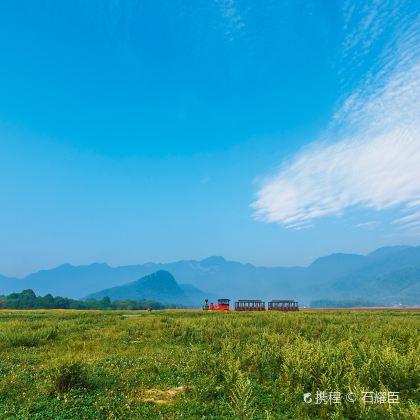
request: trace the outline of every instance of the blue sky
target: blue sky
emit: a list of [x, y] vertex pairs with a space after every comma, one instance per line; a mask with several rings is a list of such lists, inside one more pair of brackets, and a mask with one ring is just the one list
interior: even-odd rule
[[319, 256], [334, 252], [366, 252], [387, 244], [420, 244], [420, 103], [419, 8], [415, 1], [341, 1], [262, 1], [216, 0], [172, 1], [107, 0], [60, 2], [45, 0], [40, 2], [3, 0], [0, 7], [0, 274], [19, 275], [64, 263], [84, 264], [97, 261], [114, 265], [184, 259], [199, 259], [212, 255], [263, 265], [307, 264]]

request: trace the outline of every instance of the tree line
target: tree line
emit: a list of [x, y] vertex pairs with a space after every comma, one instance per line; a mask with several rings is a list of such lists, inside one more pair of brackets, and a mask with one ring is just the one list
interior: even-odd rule
[[18, 293], [14, 293], [7, 295], [0, 295], [0, 309], [70, 309], [87, 310], [91, 309], [96, 310], [134, 310], [157, 309], [164, 309], [174, 306], [165, 305], [156, 301], [150, 300], [115, 300], [111, 301], [109, 297], [105, 297], [99, 300], [89, 299], [91, 300], [77, 300], [48, 294], [44, 296], [37, 296], [31, 288]]

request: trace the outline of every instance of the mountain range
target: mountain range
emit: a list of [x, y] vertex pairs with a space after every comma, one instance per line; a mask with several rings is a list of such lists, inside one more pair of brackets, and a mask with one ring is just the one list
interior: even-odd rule
[[98, 263], [81, 266], [67, 264], [48, 270], [39, 271], [21, 279], [0, 276], [0, 295], [31, 288], [38, 294], [52, 294], [75, 298], [81, 298], [103, 290], [125, 285], [160, 270], [169, 272], [176, 280], [185, 295], [187, 289], [199, 299], [205, 296], [227, 297], [233, 299], [241, 298], [280, 299], [295, 299], [306, 305], [313, 299], [326, 298], [333, 299], [356, 298], [368, 298], [380, 304], [399, 304], [416, 305], [420, 304], [420, 246], [399, 246], [381, 248], [365, 256], [361, 255], [338, 253], [319, 258], [307, 267], [261, 267], [227, 260], [219, 256], [210, 257], [200, 261], [186, 260], [166, 264], [154, 263], [116, 267]]

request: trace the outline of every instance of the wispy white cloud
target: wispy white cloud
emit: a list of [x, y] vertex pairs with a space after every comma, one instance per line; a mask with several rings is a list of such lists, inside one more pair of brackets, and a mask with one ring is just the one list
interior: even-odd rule
[[380, 224], [380, 222], [378, 221], [367, 221], [369, 222], [365, 222], [357, 224], [356, 227], [362, 228], [365, 229], [373, 230], [374, 228]]
[[238, 5], [236, 0], [216, 0], [216, 4], [219, 5], [221, 12], [222, 16], [227, 23], [227, 26], [225, 31], [225, 35], [228, 39], [232, 41], [238, 33], [242, 31], [245, 26], [244, 20], [239, 10]]
[[369, 5], [364, 2], [357, 2], [353, 0], [348, 0], [343, 3], [343, 12], [344, 30], [346, 35], [343, 42], [343, 54], [347, 57], [358, 59], [369, 52], [370, 48], [380, 37], [384, 31], [389, 31], [391, 26], [398, 24], [398, 20], [401, 16], [401, 8], [397, 6], [395, 0], [373, 0]]
[[396, 220], [396, 224], [409, 229], [416, 226], [420, 218], [420, 212], [416, 209], [420, 203], [420, 59], [417, 45], [420, 45], [420, 32], [417, 20], [402, 32], [398, 41], [377, 64], [377, 71], [367, 75], [363, 83], [349, 95], [334, 115], [330, 127], [320, 140], [309, 145], [279, 167], [275, 175], [265, 181], [259, 190], [253, 206], [257, 218], [270, 222], [277, 222], [289, 228], [302, 228], [323, 216], [340, 215], [348, 208], [355, 206], [377, 210], [404, 206], [409, 214]]

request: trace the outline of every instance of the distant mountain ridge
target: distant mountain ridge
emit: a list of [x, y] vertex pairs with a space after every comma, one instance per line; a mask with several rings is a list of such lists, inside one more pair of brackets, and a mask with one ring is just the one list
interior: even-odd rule
[[[165, 264], [153, 263], [116, 267], [96, 263], [84, 266], [75, 266], [66, 264], [50, 270], [43, 270], [21, 279], [8, 278], [0, 276], [0, 294], [15, 292], [30, 288], [38, 294], [50, 293], [75, 298], [81, 298], [89, 294], [129, 283], [160, 270], [168, 271], [180, 285], [187, 284], [208, 294], [235, 299], [240, 298], [259, 298], [263, 299], [284, 298], [298, 299], [304, 304], [316, 299], [368, 298], [384, 304], [420, 304], [420, 279], [418, 269], [420, 265], [420, 247], [399, 246], [378, 249], [365, 256], [354, 254], [334, 254], [319, 258], [307, 267], [262, 267], [226, 260], [221, 256], [210, 257], [200, 261], [186, 260]], [[389, 286], [394, 283], [392, 290]]]
[[133, 282], [107, 289], [88, 295], [85, 299], [100, 299], [107, 296], [112, 300], [124, 299], [139, 300], [154, 300], [166, 304], [178, 304], [186, 306], [199, 306], [204, 300], [208, 296], [198, 289], [191, 285], [179, 285], [173, 276], [168, 271], [160, 270], [148, 275], [147, 275]]

